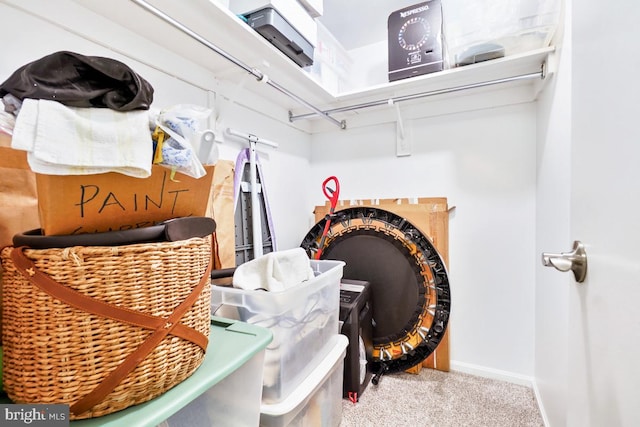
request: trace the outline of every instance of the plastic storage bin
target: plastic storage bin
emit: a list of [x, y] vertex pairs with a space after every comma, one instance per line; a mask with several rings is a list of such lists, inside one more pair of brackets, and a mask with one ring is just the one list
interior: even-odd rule
[[[198, 397], [178, 412], [157, 426], [160, 427], [210, 427], [214, 426], [225, 427], [231, 426], [238, 427], [245, 427], [255, 426], [259, 418], [259, 408], [262, 392], [259, 378], [263, 372], [265, 350], [255, 354], [240, 367], [222, 379], [213, 387], [208, 388]], [[213, 341], [214, 352], [220, 352], [219, 346], [226, 345], [221, 341]], [[243, 326], [235, 325], [235, 332], [242, 332], [242, 328], [253, 326], [244, 324]], [[233, 343], [229, 342], [229, 344], [233, 350]], [[231, 326], [230, 330], [234, 330], [234, 326]]]
[[339, 334], [334, 336], [328, 345], [330, 350], [323, 360], [317, 365], [309, 375], [293, 392], [288, 398], [277, 404], [261, 404], [260, 427], [303, 426], [311, 425], [315, 426], [336, 427], [340, 425], [342, 414], [342, 397], [344, 360], [348, 339], [343, 335]]
[[[72, 427], [120, 427], [125, 426], [148, 427], [209, 427], [213, 426], [226, 427], [254, 427], [259, 424], [261, 405], [261, 378], [266, 345], [272, 340], [272, 334], [269, 330], [233, 320], [213, 317], [207, 352], [203, 363], [190, 377], [158, 397], [149, 401], [105, 416], [71, 422]], [[11, 403], [1, 399], [0, 403]]]
[[511, 0], [448, 0], [442, 2], [444, 23], [444, 31], [450, 68], [465, 62], [471, 56], [492, 58], [499, 52], [506, 56], [542, 48], [548, 46], [556, 31], [561, 11], [561, 2], [554, 0], [520, 0], [515, 2]]
[[283, 400], [303, 381], [313, 369], [326, 355], [330, 348], [327, 344], [332, 337], [339, 333], [339, 287], [343, 272], [344, 262], [327, 260], [311, 260], [311, 266], [316, 276], [312, 279], [281, 292], [269, 292], [254, 290], [246, 290], [212, 285], [212, 312], [219, 316], [241, 320], [245, 322], [270, 329], [273, 334], [273, 342], [266, 348], [263, 382], [262, 403], [274, 403]]
[[313, 64], [305, 69], [315, 80], [331, 93], [336, 94], [347, 92], [353, 89], [352, 74], [353, 76], [353, 62], [349, 53], [342, 45], [332, 34], [329, 30], [320, 23], [318, 23], [317, 30], [318, 39], [314, 52], [314, 60]]

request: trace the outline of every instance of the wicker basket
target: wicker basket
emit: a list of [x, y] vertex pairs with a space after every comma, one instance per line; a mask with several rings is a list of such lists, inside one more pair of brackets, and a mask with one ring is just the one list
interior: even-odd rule
[[70, 419], [80, 419], [101, 416], [147, 401], [161, 394], [190, 376], [203, 361], [210, 328], [210, 277], [211, 243], [209, 237], [181, 241], [108, 247], [76, 247], [40, 250], [8, 247], [1, 251], [4, 287], [2, 306], [3, 313], [4, 389], [14, 403], [61, 403], [70, 405]]

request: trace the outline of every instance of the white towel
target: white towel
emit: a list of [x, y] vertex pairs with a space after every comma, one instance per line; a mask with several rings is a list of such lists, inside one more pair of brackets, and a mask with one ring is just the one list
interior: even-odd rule
[[135, 177], [144, 178], [151, 175], [153, 144], [149, 127], [149, 110], [140, 110], [128, 112], [120, 112], [106, 108], [79, 108], [69, 107], [55, 101], [45, 100], [25, 99], [16, 121], [12, 139], [12, 148], [28, 151], [28, 161], [32, 170], [38, 173], [57, 175], [79, 175], [109, 172], [116, 172]]
[[282, 291], [290, 288], [314, 277], [313, 269], [311, 268], [310, 261], [304, 249], [300, 248], [294, 248], [294, 249], [272, 252], [244, 263], [237, 267], [233, 276], [233, 286], [239, 288], [247, 290], [260, 289], [264, 289], [268, 291]]

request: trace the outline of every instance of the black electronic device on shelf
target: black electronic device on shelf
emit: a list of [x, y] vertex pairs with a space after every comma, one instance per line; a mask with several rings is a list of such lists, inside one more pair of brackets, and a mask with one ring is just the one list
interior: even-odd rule
[[343, 396], [355, 402], [359, 399], [370, 381], [372, 374], [369, 364], [372, 356], [372, 311], [370, 283], [365, 281], [342, 279], [340, 286], [340, 307], [339, 318], [341, 325], [341, 333], [349, 338], [344, 364]]
[[314, 46], [308, 41], [284, 18], [272, 7], [268, 7], [245, 15], [248, 24], [266, 39], [301, 67], [309, 66], [313, 64]]
[[440, 0], [431, 0], [398, 10], [390, 14], [388, 18], [388, 75], [389, 81], [393, 81], [443, 70], [444, 66], [443, 50], [442, 9]]

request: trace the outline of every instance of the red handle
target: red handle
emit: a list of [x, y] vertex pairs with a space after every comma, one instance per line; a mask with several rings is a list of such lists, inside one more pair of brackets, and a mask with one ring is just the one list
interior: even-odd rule
[[[334, 176], [330, 176], [323, 182], [322, 187], [324, 195], [329, 199], [331, 206], [331, 212], [332, 214], [337, 204], [339, 198], [340, 186], [338, 179]], [[335, 189], [328, 186], [330, 183], [334, 183]]]
[[[319, 260], [321, 256], [323, 249], [324, 243], [330, 227], [331, 221], [330, 215], [333, 214], [339, 198], [340, 186], [338, 179], [334, 176], [331, 176], [324, 180], [322, 185], [322, 189], [325, 196], [329, 199], [330, 203], [330, 211], [327, 217], [324, 229], [319, 243], [318, 250], [315, 255], [315, 259]], [[335, 188], [328, 187], [332, 182]]]

